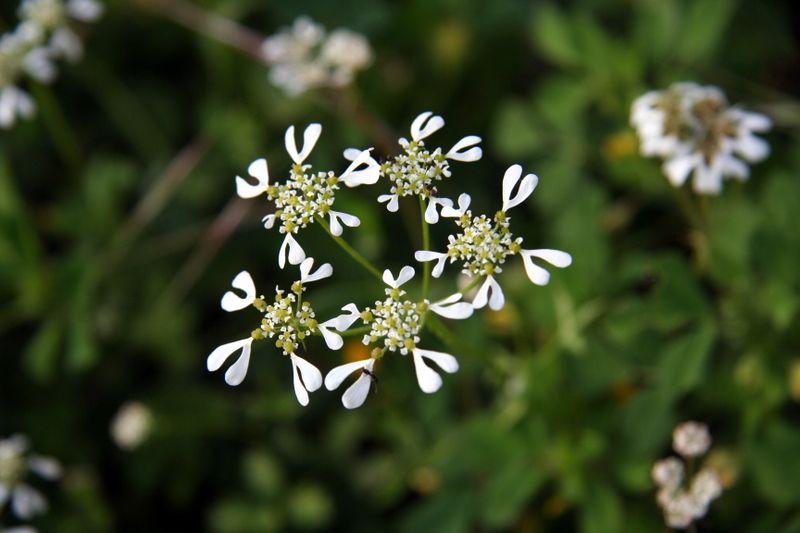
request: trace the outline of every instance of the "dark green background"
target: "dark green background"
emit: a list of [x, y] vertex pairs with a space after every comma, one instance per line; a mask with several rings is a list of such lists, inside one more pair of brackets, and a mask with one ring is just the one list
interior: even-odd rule
[[[453, 324], [461, 367], [434, 396], [419, 392], [410, 361], [396, 356], [382, 368], [379, 391], [354, 413], [342, 409], [338, 393], [316, 392], [305, 410], [293, 398], [288, 362], [269, 346], [257, 346], [245, 384], [233, 389], [205, 369], [205, 357], [215, 346], [246, 335], [259, 321], [254, 314], [226, 315], [217, 304], [235, 273], [247, 268], [265, 293], [274, 282], [290, 283], [295, 273], [276, 270], [279, 235], [259, 227], [266, 206], [254, 200], [227, 240], [210, 230], [234, 197], [234, 179], [256, 157], [267, 156], [276, 179], [289, 167], [282, 136], [287, 125], [320, 121], [325, 129], [310, 161], [320, 168], [343, 169], [342, 148], [377, 142], [325, 91], [290, 100], [268, 84], [266, 69], [248, 57], [127, 2], [109, 2], [105, 16], [86, 30], [86, 57], [79, 65], [65, 67], [54, 86], [33, 88], [40, 108], [36, 118], [0, 135], [0, 435], [26, 432], [37, 451], [58, 457], [67, 467], [59, 485], [36, 484], [46, 492], [52, 510], [35, 523], [45, 532], [211, 531], [224, 533], [284, 530], [393, 531], [659, 531], [664, 528], [648, 472], [653, 462], [667, 454], [674, 424], [692, 418], [708, 423], [715, 440], [711, 459], [732, 482], [699, 525], [700, 531], [800, 532], [800, 312], [799, 136], [797, 9], [793, 2], [639, 0], [554, 2], [424, 0], [400, 2], [226, 0], [201, 3], [266, 35], [306, 13], [329, 28], [344, 26], [366, 34], [374, 48], [375, 64], [359, 77], [349, 96], [401, 135], [420, 111], [441, 113], [448, 125], [431, 140], [445, 148], [469, 133], [484, 137], [483, 161], [454, 165], [454, 175], [439, 190], [450, 197], [469, 191], [477, 209], [491, 213], [500, 206], [500, 180], [507, 165], [519, 163], [542, 180], [529, 202], [513, 211], [512, 229], [530, 246], [570, 251], [575, 261], [544, 289], [530, 285], [518, 260], [500, 277], [508, 300], [506, 310]], [[637, 95], [684, 79], [720, 86], [731, 100], [772, 116], [771, 158], [753, 167], [749, 183], [727, 183], [724, 193], [706, 203], [708, 228], [693, 227], [655, 161], [640, 157], [627, 114]], [[414, 207], [392, 216], [374, 201], [385, 186], [342, 192], [336, 206], [362, 217], [363, 227], [344, 234], [363, 254], [396, 271], [419, 248]], [[320, 316], [331, 316], [346, 302], [368, 303], [381, 293], [316, 227], [302, 242], [318, 260], [332, 260], [337, 276], [309, 293]], [[130, 399], [145, 402], [156, 416], [151, 438], [134, 452], [119, 451], [109, 437], [109, 423], [119, 406]], [[163, 187], [166, 166], [187, 146], [198, 162], [144, 219], [132, 215], [138, 203]], [[309, 357], [325, 371], [342, 362], [319, 343]], [[433, 240], [443, 248], [450, 226], [436, 225]], [[15, 23], [10, 0], [1, 10], [5, 28]], [[433, 286], [441, 295], [452, 289], [453, 268], [447, 280]], [[424, 347], [446, 349], [428, 333]]]

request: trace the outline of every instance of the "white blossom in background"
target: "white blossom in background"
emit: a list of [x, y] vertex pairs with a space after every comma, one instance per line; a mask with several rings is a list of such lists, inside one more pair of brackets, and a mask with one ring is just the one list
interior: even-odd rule
[[22, 0], [18, 10], [20, 22], [13, 30], [0, 36], [0, 128], [8, 129], [14, 126], [18, 119], [30, 119], [35, 111], [35, 103], [28, 93], [19, 86], [26, 76], [43, 83], [49, 83], [55, 80], [57, 71], [56, 60], [63, 58], [73, 62], [79, 59], [84, 51], [82, 41], [72, 28], [72, 21], [89, 22], [97, 20], [103, 12], [103, 6], [95, 0]]
[[153, 421], [153, 416], [151, 410], [145, 405], [139, 402], [132, 401], [122, 405], [113, 419], [110, 427], [110, 431], [112, 438], [116, 445], [125, 450], [130, 451], [140, 446], [148, 437], [152, 429]]
[[9, 503], [12, 512], [21, 520], [28, 520], [37, 515], [44, 513], [47, 509], [47, 503], [43, 495], [25, 482], [30, 471], [45, 480], [56, 480], [61, 477], [62, 469], [60, 463], [52, 458], [29, 453], [29, 446], [27, 438], [18, 434], [5, 439], [0, 440], [0, 511]]
[[658, 488], [656, 500], [663, 511], [666, 525], [672, 528], [684, 529], [707, 514], [710, 503], [722, 494], [722, 485], [718, 473], [710, 468], [702, 468], [692, 476], [692, 472], [688, 472], [684, 460], [692, 460], [705, 454], [711, 446], [711, 438], [706, 425], [696, 422], [684, 422], [676, 427], [673, 433], [673, 449], [683, 457], [670, 457], [657, 461], [652, 470], [652, 477]]
[[443, 217], [454, 218], [461, 232], [450, 236], [446, 252], [423, 250], [416, 252], [415, 257], [420, 262], [436, 261], [432, 272], [434, 277], [440, 277], [447, 261], [460, 263], [464, 274], [475, 280], [484, 279], [473, 300], [473, 306], [477, 309], [487, 305], [494, 310], [500, 310], [505, 302], [504, 294], [495, 276], [502, 272], [502, 266], [508, 257], [517, 255], [521, 256], [528, 277], [535, 285], [546, 285], [551, 277], [548, 271], [534, 262], [534, 258], [559, 268], [568, 267], [572, 261], [571, 255], [563, 251], [550, 249], [522, 249], [522, 237], [514, 237], [510, 230], [510, 217], [506, 214], [509, 210], [525, 201], [533, 192], [538, 182], [538, 176], [529, 173], [522, 179], [522, 168], [518, 165], [511, 165], [504, 174], [502, 189], [503, 201], [502, 208], [491, 218], [486, 215], [474, 216], [469, 208], [471, 197], [465, 193], [459, 196], [457, 208], [445, 206], [441, 213]]
[[270, 80], [290, 96], [296, 96], [306, 91], [324, 87], [342, 87], [351, 83], [356, 73], [366, 68], [372, 62], [372, 52], [366, 37], [348, 29], [337, 29], [328, 34], [323, 26], [306, 17], [298, 17], [291, 27], [283, 29], [263, 42], [261, 51], [264, 59], [271, 67]]
[[744, 181], [750, 176], [748, 164], [764, 160], [769, 153], [769, 144], [755, 134], [771, 129], [771, 121], [766, 115], [746, 111], [738, 106], [730, 106], [723, 92], [716, 87], [685, 82], [674, 84], [667, 90], [647, 92], [632, 104], [631, 121], [640, 139], [640, 150], [643, 155], [661, 157], [664, 161], [662, 169], [670, 183], [675, 187], [681, 187], [692, 175], [693, 189], [699, 194], [717, 194], [721, 192], [723, 179], [729, 177]]
[[287, 261], [294, 265], [301, 263], [307, 255], [295, 237], [299, 232], [320, 219], [328, 219], [329, 229], [336, 237], [343, 233], [343, 226], [356, 227], [361, 223], [356, 216], [333, 210], [336, 192], [342, 184], [349, 187], [375, 183], [379, 176], [379, 166], [370, 153], [371, 149], [363, 150], [348, 149], [343, 156], [351, 162], [339, 176], [332, 171], [311, 171], [311, 165], [304, 163], [319, 139], [322, 129], [319, 124], [313, 123], [304, 130], [302, 150], [297, 150], [294, 125], [288, 128], [285, 135], [285, 144], [287, 152], [293, 161], [289, 176], [283, 183], [271, 183], [266, 159], [257, 159], [249, 165], [248, 174], [257, 181], [254, 185], [241, 177], [236, 177], [237, 194], [243, 198], [253, 198], [264, 193], [275, 205], [275, 212], [263, 218], [264, 225], [268, 230], [278, 224], [278, 231], [285, 236], [278, 255], [279, 266], [283, 269]]
[[460, 368], [456, 359], [452, 354], [419, 348], [420, 334], [426, 313], [431, 312], [448, 319], [465, 319], [472, 315], [473, 309], [469, 303], [461, 301], [461, 294], [457, 293], [434, 303], [426, 299], [419, 301], [413, 301], [401, 287], [414, 277], [415, 271], [411, 266], [404, 266], [396, 278], [388, 269], [383, 272], [383, 280], [387, 287], [385, 291], [386, 298], [360, 312], [353, 302], [342, 308], [347, 312], [333, 320], [334, 327], [341, 332], [345, 331], [360, 319], [371, 330], [361, 339], [364, 345], [376, 347], [369, 359], [339, 366], [330, 371], [324, 380], [327, 390], [337, 389], [348, 375], [360, 369], [360, 377], [343, 393], [342, 402], [348, 410], [362, 405], [375, 378], [373, 371], [375, 360], [383, 357], [386, 352], [398, 352], [402, 355], [412, 355], [418, 383], [422, 391], [429, 394], [437, 391], [442, 385], [442, 378], [427, 362], [434, 362], [443, 372], [454, 373]]
[[420, 197], [427, 202], [425, 221], [433, 225], [439, 221], [439, 210], [444, 207], [452, 207], [452, 200], [440, 197], [436, 189], [436, 184], [443, 179], [451, 176], [450, 161], [471, 162], [479, 160], [482, 156], [482, 150], [478, 145], [481, 141], [480, 137], [472, 135], [464, 137], [445, 153], [439, 146], [431, 152], [426, 148], [424, 140], [443, 127], [445, 123], [443, 118], [430, 112], [423, 112], [415, 118], [411, 125], [411, 141], [400, 137], [399, 142], [403, 152], [381, 165], [381, 176], [387, 178], [391, 184], [390, 193], [379, 196], [378, 201], [387, 204], [388, 211], [395, 212], [399, 209], [399, 199], [408, 196]]
[[207, 367], [209, 371], [219, 370], [229, 357], [238, 352], [239, 356], [225, 373], [225, 382], [232, 386], [239, 385], [244, 379], [248, 370], [253, 340], [274, 339], [274, 343], [291, 361], [295, 394], [299, 403], [304, 406], [309, 403], [309, 393], [318, 390], [322, 385], [322, 374], [315, 366], [297, 354], [311, 335], [321, 335], [330, 350], [339, 350], [343, 344], [342, 337], [335, 332], [336, 319], [319, 323], [310, 302], [302, 298], [308, 283], [329, 277], [333, 271], [331, 265], [326, 263], [313, 271], [314, 259], [309, 257], [303, 260], [300, 266], [301, 278], [294, 283], [289, 291], [285, 291], [276, 286], [273, 300], [269, 304], [263, 296], [257, 297], [255, 285], [249, 273], [243, 270], [233, 279], [232, 286], [245, 296], [230, 291], [226, 292], [221, 301], [221, 306], [225, 311], [232, 312], [252, 306], [264, 315], [260, 325], [249, 337], [224, 344], [216, 348], [207, 358]]

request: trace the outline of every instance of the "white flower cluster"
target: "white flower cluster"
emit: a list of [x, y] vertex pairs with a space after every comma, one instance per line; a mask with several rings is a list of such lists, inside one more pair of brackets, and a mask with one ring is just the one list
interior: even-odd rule
[[[656, 499], [658, 504], [663, 510], [666, 524], [670, 527], [680, 529], [687, 528], [694, 522], [707, 514], [710, 503], [721, 495], [722, 487], [718, 473], [708, 468], [703, 468], [688, 480], [684, 461], [676, 457], [669, 457], [656, 462], [652, 470], [652, 478], [659, 488]], [[704, 455], [710, 447], [711, 438], [707, 428], [704, 424], [690, 421], [677, 426], [673, 433], [673, 449], [685, 459], [693, 459]]]
[[323, 26], [306, 17], [298, 17], [291, 27], [283, 29], [263, 42], [261, 52], [266, 62], [271, 65], [270, 78], [273, 83], [292, 97], [309, 90], [324, 87], [342, 87], [351, 83], [357, 71], [364, 69], [372, 62], [372, 52], [368, 42], [364, 36], [347, 29], [336, 29], [328, 34]]
[[447, 205], [441, 210], [444, 218], [454, 218], [461, 231], [455, 235], [450, 235], [446, 253], [424, 250], [416, 252], [415, 257], [420, 262], [437, 261], [433, 271], [434, 277], [441, 277], [446, 261], [462, 263], [463, 274], [483, 281], [473, 301], [473, 306], [477, 309], [487, 305], [495, 311], [504, 307], [505, 299], [501, 287], [494, 277], [501, 272], [507, 256], [521, 255], [528, 278], [536, 285], [547, 285], [551, 276], [545, 269], [534, 262], [534, 258], [544, 261], [558, 268], [568, 267], [572, 261], [570, 254], [559, 250], [547, 249], [522, 249], [522, 237], [515, 238], [510, 232], [507, 211], [525, 201], [532, 193], [538, 182], [538, 177], [532, 174], [525, 175], [520, 184], [522, 169], [519, 165], [512, 165], [505, 173], [502, 186], [503, 202], [502, 209], [491, 219], [485, 215], [474, 216], [469, 209], [471, 198], [466, 193], [459, 196], [457, 209]]
[[[248, 172], [255, 182], [236, 176], [237, 195], [252, 199], [263, 194], [275, 205], [275, 211], [263, 218], [264, 225], [285, 235], [277, 257], [280, 268], [288, 264], [300, 265], [301, 277], [288, 292], [277, 287], [273, 303], [269, 304], [257, 296], [251, 276], [243, 271], [233, 280], [233, 287], [245, 293], [243, 297], [229, 290], [220, 302], [225, 311], [236, 311], [252, 305], [265, 315], [260, 326], [248, 338], [225, 344], [213, 350], [207, 361], [209, 370], [217, 370], [234, 352], [242, 352], [225, 373], [226, 383], [237, 386], [246, 376], [253, 340], [274, 337], [276, 346], [293, 361], [295, 394], [302, 405], [308, 404], [309, 394], [324, 385], [329, 390], [337, 389], [352, 372], [360, 375], [345, 391], [341, 401], [348, 410], [362, 405], [375, 382], [377, 362], [388, 353], [411, 354], [420, 390], [432, 394], [442, 386], [442, 377], [429, 363], [449, 374], [460, 368], [454, 355], [419, 347], [426, 321], [440, 317], [459, 320], [469, 318], [474, 310], [486, 306], [500, 310], [505, 298], [494, 276], [502, 271], [501, 266], [508, 255], [521, 255], [530, 280], [541, 286], [550, 281], [548, 271], [533, 262], [534, 257], [558, 267], [567, 267], [572, 257], [565, 252], [547, 249], [523, 250], [522, 239], [511, 236], [507, 211], [525, 201], [533, 191], [539, 178], [531, 174], [522, 177], [521, 166], [510, 166], [503, 180], [503, 207], [492, 219], [484, 215], [473, 216], [469, 209], [470, 197], [462, 193], [456, 209], [452, 200], [439, 196], [434, 183], [451, 175], [449, 161], [475, 161], [482, 156], [479, 136], [466, 136], [445, 154], [441, 148], [428, 152], [422, 140], [444, 126], [444, 119], [425, 111], [414, 120], [411, 127], [412, 140], [399, 140], [404, 152], [380, 166], [371, 155], [371, 150], [347, 149], [343, 157], [352, 162], [340, 176], [331, 171], [315, 172], [305, 163], [321, 134], [321, 125], [312, 123], [305, 130], [302, 150], [297, 150], [294, 126], [286, 129], [285, 147], [293, 162], [288, 179], [282, 184], [271, 183], [266, 159], [251, 162]], [[462, 300], [467, 289], [437, 300], [427, 298], [428, 271], [426, 267], [421, 297], [411, 297], [405, 286], [415, 275], [414, 267], [403, 266], [396, 277], [387, 269], [382, 273], [342, 240], [343, 226], [358, 227], [359, 218], [333, 209], [340, 184], [350, 187], [376, 184], [382, 178], [391, 184], [391, 194], [377, 197], [391, 211], [398, 211], [401, 197], [415, 196], [423, 211], [424, 229], [443, 218], [455, 218], [460, 233], [452, 235], [446, 252], [416, 251], [417, 261], [437, 261], [432, 276], [440, 277], [447, 259], [462, 264], [462, 271], [474, 278], [473, 285], [482, 284], [472, 302]], [[310, 303], [303, 300], [306, 283], [332, 276], [333, 269], [327, 262], [312, 274], [313, 261], [294, 236], [315, 222], [323, 226], [345, 250], [385, 284], [384, 297], [361, 309], [352, 301], [341, 308], [343, 313], [320, 324]], [[315, 366], [296, 354], [312, 336], [322, 336], [329, 349], [337, 350], [343, 346], [342, 335], [363, 334], [362, 343], [372, 348], [369, 357], [333, 368], [324, 379]]]
[[18, 85], [26, 75], [39, 82], [48, 83], [55, 79], [57, 72], [55, 61], [62, 58], [72, 62], [76, 61], [81, 57], [83, 50], [81, 39], [70, 26], [72, 20], [87, 22], [96, 20], [102, 13], [102, 5], [95, 0], [22, 0], [19, 9], [20, 22], [14, 30], [0, 36], [0, 128], [8, 129], [14, 125], [18, 118], [29, 119], [35, 111], [35, 103], [28, 93]]
[[[28, 439], [21, 435], [17, 434], [8, 438], [0, 440], [0, 513], [9, 502], [12, 511], [20, 519], [26, 521], [47, 510], [47, 502], [40, 492], [25, 482], [28, 473], [32, 472], [45, 480], [55, 480], [60, 478], [62, 470], [61, 465], [55, 459], [30, 453]], [[19, 531], [27, 530], [33, 531], [29, 528], [19, 528]]]
[[679, 188], [693, 174], [693, 187], [696, 193], [715, 195], [721, 193], [723, 177], [745, 180], [749, 177], [749, 168], [746, 162], [754, 163], [762, 160], [769, 154], [769, 144], [754, 133], [768, 131], [772, 125], [770, 119], [764, 115], [746, 111], [737, 106], [730, 106], [723, 92], [716, 87], [685, 82], [673, 84], [669, 89], [649, 92], [639, 97], [632, 105], [631, 122], [640, 138], [640, 150], [643, 155], [661, 157], [664, 161], [662, 169], [671, 184]]

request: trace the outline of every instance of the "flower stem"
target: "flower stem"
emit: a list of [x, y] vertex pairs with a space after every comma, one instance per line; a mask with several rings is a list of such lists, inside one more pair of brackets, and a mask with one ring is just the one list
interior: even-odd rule
[[354, 336], [363, 334], [371, 332], [371, 325], [366, 325], [368, 326], [363, 326], [339, 332], [337, 332], [340, 336], [344, 337], [349, 336]]
[[476, 287], [482, 282], [484, 278], [480, 276], [478, 276], [472, 281], [464, 288], [459, 291], [462, 295], [464, 295]]
[[31, 87], [47, 128], [50, 132], [53, 141], [62, 159], [73, 174], [78, 174], [81, 164], [81, 151], [76, 141], [77, 136], [73, 132], [71, 127], [52, 91], [49, 87], [35, 82]]
[[[422, 195], [418, 196], [419, 202], [421, 218], [422, 234], [422, 244], [423, 250], [430, 250], [430, 235], [429, 226], [425, 218], [425, 207]], [[427, 299], [431, 273], [431, 267], [430, 262], [425, 261], [423, 265], [422, 300]]]
[[343, 239], [341, 237], [334, 235], [331, 231], [329, 226], [325, 220], [319, 216], [315, 218], [317, 221], [334, 241], [357, 262], [378, 279], [382, 281], [382, 276], [379, 270]]

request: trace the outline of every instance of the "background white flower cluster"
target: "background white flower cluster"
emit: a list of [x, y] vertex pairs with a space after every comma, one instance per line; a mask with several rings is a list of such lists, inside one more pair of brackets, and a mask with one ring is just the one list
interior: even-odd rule
[[83, 53], [82, 39], [72, 28], [73, 21], [88, 22], [97, 20], [103, 12], [103, 6], [96, 0], [23, 0], [18, 9], [20, 21], [13, 30], [0, 36], [0, 127], [7, 129], [12, 127], [18, 118], [29, 119], [35, 111], [35, 104], [31, 96], [20, 85], [26, 75], [40, 83], [49, 83], [55, 80], [57, 73], [56, 60], [63, 59], [72, 62], [79, 60]]

